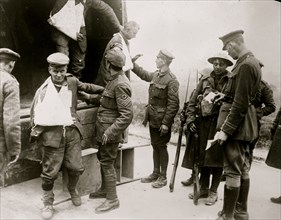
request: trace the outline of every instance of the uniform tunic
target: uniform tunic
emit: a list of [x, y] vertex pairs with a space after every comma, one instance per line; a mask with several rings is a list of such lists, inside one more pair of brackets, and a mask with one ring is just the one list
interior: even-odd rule
[[255, 108], [252, 104], [254, 98], [258, 91], [261, 79], [261, 69], [258, 61], [250, 51], [247, 51], [239, 57], [232, 71], [227, 85], [224, 91], [223, 91], [228, 98], [228, 102], [224, 102], [221, 107], [220, 110], [217, 127], [229, 135], [223, 146], [224, 154], [224, 171], [228, 177], [230, 177], [228, 184], [233, 187], [240, 187], [240, 179], [241, 175], [245, 179], [249, 178], [248, 174], [250, 166], [249, 161], [249, 143], [253, 141], [258, 136], [257, 120]]
[[[107, 193], [106, 198], [112, 200], [117, 198], [116, 186], [116, 182], [117, 178], [114, 164], [117, 157], [118, 145], [123, 139], [122, 135], [124, 131], [129, 125], [133, 118], [133, 109], [131, 99], [131, 89], [129, 81], [125, 75], [122, 70], [121, 73], [117, 74], [110, 79], [106, 86], [101, 99], [101, 103], [97, 113], [96, 132], [97, 132], [96, 136], [99, 148], [98, 153], [98, 158], [101, 164], [102, 173], [102, 179], [105, 184], [105, 189]], [[102, 136], [104, 135], [108, 136], [108, 140], [106, 144], [102, 145]]]

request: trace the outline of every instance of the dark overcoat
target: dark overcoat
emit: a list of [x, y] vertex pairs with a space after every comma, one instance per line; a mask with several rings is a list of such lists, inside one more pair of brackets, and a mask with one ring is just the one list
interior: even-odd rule
[[267, 165], [276, 168], [281, 169], [281, 106], [279, 110], [279, 111], [273, 123], [272, 133], [274, 134], [272, 143], [267, 156], [266, 161], [265, 161]]
[[[198, 96], [202, 95], [203, 97], [207, 96], [211, 92], [221, 92], [228, 80], [229, 73], [227, 70], [224, 75], [219, 78], [215, 79], [216, 76], [214, 72], [211, 72], [211, 74], [201, 78], [198, 85], [191, 96], [189, 102], [186, 113], [187, 117], [186, 121], [187, 127], [190, 123], [194, 123], [198, 126], [199, 146], [199, 157], [198, 161], [200, 166], [222, 167], [223, 163], [222, 148], [219, 146], [214, 146], [206, 151], [205, 151], [208, 140], [213, 139], [216, 132], [217, 119], [219, 106], [215, 106], [212, 110], [211, 114], [207, 116], [203, 116], [200, 107], [200, 103], [198, 99]], [[188, 133], [186, 141], [186, 149], [182, 164], [181, 166], [192, 170], [194, 154], [194, 149], [196, 142], [194, 138], [194, 134], [191, 132]]]

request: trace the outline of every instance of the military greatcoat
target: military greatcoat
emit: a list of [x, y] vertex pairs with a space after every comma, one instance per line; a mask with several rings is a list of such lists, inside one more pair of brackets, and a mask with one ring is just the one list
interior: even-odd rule
[[271, 146], [268, 155], [266, 159], [266, 164], [269, 166], [276, 168], [281, 169], [281, 106], [276, 117], [273, 123], [272, 131], [273, 137], [272, 145]]

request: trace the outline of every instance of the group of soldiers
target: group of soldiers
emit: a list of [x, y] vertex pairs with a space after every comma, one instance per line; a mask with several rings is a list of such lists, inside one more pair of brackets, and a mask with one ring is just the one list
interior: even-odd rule
[[[120, 207], [116, 186], [116, 171], [114, 166], [119, 145], [123, 140], [125, 131], [133, 119], [132, 93], [128, 71], [132, 70], [141, 79], [150, 83], [148, 102], [145, 113], [144, 126], [148, 123], [153, 151], [153, 173], [141, 179], [141, 183], [152, 183], [152, 187], [159, 188], [167, 186], [167, 170], [169, 159], [167, 145], [170, 140], [173, 122], [179, 110], [179, 82], [170, 69], [170, 65], [175, 57], [166, 49], [160, 49], [155, 62], [157, 70], [153, 72], [146, 71], [136, 63], [141, 54], [131, 58], [128, 47], [128, 41], [136, 36], [140, 27], [136, 22], [130, 21], [123, 26], [118, 26], [119, 30], [108, 43], [103, 55], [96, 84], [79, 82], [81, 68], [76, 65], [85, 58], [76, 60], [69, 55], [68, 43], [79, 43], [84, 38], [77, 33], [76, 40], [56, 37], [57, 42], [64, 42], [64, 50], [53, 53], [47, 57], [49, 77], [37, 90], [32, 103], [30, 115], [31, 121], [30, 142], [36, 142], [42, 150], [42, 181], [43, 199], [42, 219], [52, 219], [54, 212], [54, 195], [53, 190], [54, 184], [62, 165], [66, 168], [68, 176], [68, 188], [73, 205], [78, 206], [82, 204], [80, 195], [76, 188], [80, 176], [84, 170], [81, 153], [82, 126], [77, 113], [77, 103], [79, 99], [91, 103], [98, 104], [96, 124], [96, 137], [98, 148], [98, 156], [101, 166], [102, 183], [99, 190], [90, 194], [90, 198], [105, 198], [104, 202], [95, 209], [96, 213], [104, 213]], [[207, 197], [206, 205], [213, 205], [218, 199], [217, 191], [223, 172], [226, 179], [224, 190], [223, 208], [218, 214], [218, 220], [249, 219], [247, 207], [250, 184], [249, 174], [254, 146], [257, 141], [260, 126], [259, 119], [275, 111], [275, 106], [270, 88], [261, 78], [261, 69], [263, 65], [245, 46], [242, 29], [222, 36], [223, 48], [236, 62], [231, 72], [226, 69], [234, 64], [225, 53], [220, 53], [208, 59], [209, 63], [213, 65], [213, 70], [202, 76], [195, 90], [193, 91], [183, 115], [184, 129], [188, 134], [186, 151], [182, 166], [192, 170], [195, 158], [192, 151], [197, 144], [199, 148], [198, 164], [200, 168], [200, 198]], [[19, 159], [21, 144], [19, 88], [17, 81], [11, 74], [16, 61], [20, 58], [19, 54], [7, 48], [0, 48], [1, 117], [0, 166], [1, 172]], [[274, 133], [280, 130], [280, 110], [275, 121]], [[269, 157], [267, 163], [280, 169], [280, 157], [276, 159], [279, 165], [272, 165]], [[61, 9], [66, 2], [62, 1], [55, 6]], [[212, 141], [211, 147], [206, 150], [207, 142]], [[69, 64], [73, 74], [66, 72]], [[280, 203], [280, 197], [272, 200]], [[274, 149], [278, 147], [278, 140], [276, 140]], [[210, 175], [213, 179], [210, 187]], [[75, 67], [79, 69], [75, 75]], [[190, 199], [196, 195], [190, 194]]]

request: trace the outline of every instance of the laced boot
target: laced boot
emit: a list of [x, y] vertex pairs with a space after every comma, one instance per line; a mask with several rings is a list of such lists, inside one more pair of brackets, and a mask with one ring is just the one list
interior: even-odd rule
[[215, 204], [217, 202], [218, 196], [216, 192], [214, 192], [210, 191], [209, 195], [206, 202], [205, 201], [205, 205], [206, 205], [210, 206]]
[[152, 187], [155, 188], [161, 188], [167, 185], [167, 178], [162, 176], [160, 176], [156, 181], [152, 183]]
[[181, 181], [181, 184], [184, 186], [191, 186], [193, 183], [193, 175], [191, 175], [191, 177], [185, 181]]
[[54, 195], [52, 190], [48, 191], [44, 191], [43, 194], [43, 198], [42, 198], [44, 206], [41, 211], [42, 218], [45, 220], [49, 220], [53, 217], [54, 211], [53, 205], [54, 199]]
[[115, 209], [119, 208], [120, 205], [119, 200], [118, 198], [111, 200], [107, 199], [99, 206], [95, 209], [95, 213], [98, 214], [108, 212]]
[[278, 204], [281, 204], [281, 196], [279, 197], [273, 198], [275, 197], [270, 198], [271, 202]]
[[159, 178], [159, 174], [153, 172], [153, 173], [146, 177], [142, 178], [141, 177], [141, 182], [144, 183], [150, 183], [155, 181]]
[[70, 175], [69, 173], [68, 178], [68, 188], [71, 198], [72, 202], [74, 206], [80, 206], [82, 203], [81, 198], [77, 189], [76, 190], [76, 186], [77, 184], [79, 179], [79, 175]]
[[[198, 198], [207, 198], [209, 193], [209, 190], [207, 189], [200, 189], [199, 196]], [[194, 195], [195, 194], [191, 193], [188, 195], [189, 199], [193, 199]]]

